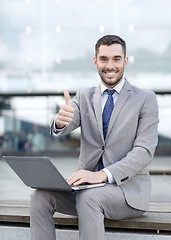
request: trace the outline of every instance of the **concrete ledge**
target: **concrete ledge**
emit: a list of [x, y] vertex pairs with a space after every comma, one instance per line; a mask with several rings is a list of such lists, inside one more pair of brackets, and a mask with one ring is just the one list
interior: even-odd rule
[[169, 156], [167, 157], [155, 157], [151, 164], [148, 167], [150, 174], [155, 175], [171, 175], [171, 157]]
[[[112, 230], [115, 229], [131, 229], [148, 230], [155, 231], [159, 233], [159, 231], [171, 231], [171, 203], [151, 203], [150, 210], [141, 217], [117, 221], [105, 219], [105, 227]], [[21, 223], [21, 224], [25, 223], [29, 224], [30, 220], [29, 207], [29, 200], [0, 200], [0, 224], [9, 223], [17, 224]], [[54, 221], [56, 226], [67, 227], [77, 227], [78, 225], [77, 217], [61, 214], [56, 212], [54, 216]]]
[[151, 175], [171, 175], [171, 167], [169, 166], [151, 166], [153, 167], [149, 167], [150, 176]]

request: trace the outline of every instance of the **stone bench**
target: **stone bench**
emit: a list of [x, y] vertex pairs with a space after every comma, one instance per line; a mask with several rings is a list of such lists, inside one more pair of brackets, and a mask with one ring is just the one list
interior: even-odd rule
[[[124, 233], [130, 235], [124, 239], [129, 239], [133, 240], [136, 234], [140, 235], [138, 239], [171, 239], [171, 203], [151, 203], [150, 210], [140, 217], [136, 218], [121, 220], [120, 221], [105, 219], [105, 225], [107, 233], [107, 239], [123, 239], [123, 236], [121, 237]], [[9, 239], [9, 235], [8, 237], [9, 231], [13, 231], [18, 229], [22, 230], [22, 237], [25, 233], [23, 227], [27, 228], [27, 237], [22, 239], [29, 239], [29, 225], [30, 221], [29, 206], [29, 200], [0, 200], [0, 240], [1, 238], [1, 231], [4, 235], [3, 240]], [[61, 214], [56, 212], [54, 216], [54, 221], [57, 229], [63, 229], [62, 236], [66, 236], [58, 239], [78, 239], [78, 224], [77, 217]], [[109, 237], [120, 233], [119, 238], [115, 237]], [[16, 239], [20, 240], [19, 236], [18, 236], [12, 240]], [[74, 231], [75, 236], [71, 237]], [[153, 236], [153, 238], [148, 238], [148, 236]], [[64, 235], [64, 228], [66, 230]], [[69, 235], [66, 235], [67, 231]], [[6, 235], [8, 238], [5, 238]], [[12, 228], [8, 228], [11, 226]], [[14, 237], [14, 233], [12, 233]]]
[[150, 175], [171, 175], [171, 167], [169, 166], [153, 166], [151, 167], [150, 165], [149, 169]]

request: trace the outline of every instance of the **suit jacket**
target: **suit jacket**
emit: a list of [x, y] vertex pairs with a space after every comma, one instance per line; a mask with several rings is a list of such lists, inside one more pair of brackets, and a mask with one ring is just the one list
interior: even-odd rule
[[151, 163], [158, 140], [158, 133], [157, 129], [158, 123], [158, 108], [155, 94], [151, 91], [146, 91], [138, 88], [132, 85], [126, 80], [124, 85], [119, 95], [113, 111], [111, 117], [106, 138], [105, 141], [103, 135], [101, 101], [101, 95], [100, 86], [84, 89], [77, 92], [76, 96], [72, 102], [72, 106], [74, 107], [74, 116], [72, 122], [59, 135], [67, 134], [80, 126], [81, 128], [81, 139], [80, 154], [78, 164], [78, 169], [85, 169], [93, 172], [102, 154], [104, 166], [112, 173], [117, 185], [122, 189], [126, 200], [129, 205], [134, 208], [146, 211], [149, 207], [151, 191], [151, 184], [149, 172], [147, 166]]

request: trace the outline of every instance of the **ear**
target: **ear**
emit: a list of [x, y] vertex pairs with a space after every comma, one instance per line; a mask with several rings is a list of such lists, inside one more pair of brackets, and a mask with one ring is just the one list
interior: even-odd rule
[[128, 62], [128, 57], [125, 57], [124, 62], [124, 68], [127, 66]]
[[94, 60], [94, 64], [97, 69], [97, 57], [95, 55]]

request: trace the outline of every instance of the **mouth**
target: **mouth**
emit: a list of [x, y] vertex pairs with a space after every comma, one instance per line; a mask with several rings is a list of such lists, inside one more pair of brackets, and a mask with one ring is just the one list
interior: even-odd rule
[[104, 72], [106, 76], [110, 77], [114, 77], [116, 73], [116, 71], [109, 71], [105, 70], [102, 72]]

